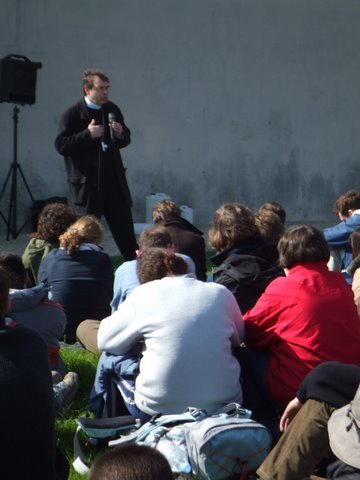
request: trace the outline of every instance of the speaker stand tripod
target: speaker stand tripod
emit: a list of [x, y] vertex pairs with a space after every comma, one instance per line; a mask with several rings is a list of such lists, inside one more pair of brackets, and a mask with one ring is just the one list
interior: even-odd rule
[[10, 181], [10, 191], [8, 213], [7, 218], [0, 210], [0, 215], [6, 224], [7, 226], [7, 240], [9, 240], [11, 234], [12, 238], [16, 239], [21, 231], [22, 231], [28, 220], [28, 217], [19, 229], [17, 227], [17, 185], [18, 173], [22, 180], [26, 190], [31, 200], [33, 208], [37, 214], [37, 206], [27, 181], [22, 170], [21, 166], [18, 162], [17, 155], [17, 147], [18, 119], [19, 109], [17, 105], [15, 105], [13, 111], [13, 124], [14, 128], [13, 137], [13, 159], [0, 193], [0, 203], [4, 195], [7, 187]]

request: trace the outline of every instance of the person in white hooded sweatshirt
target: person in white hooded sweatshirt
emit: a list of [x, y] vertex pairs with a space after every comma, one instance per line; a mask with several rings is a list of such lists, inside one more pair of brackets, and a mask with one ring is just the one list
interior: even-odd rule
[[188, 273], [186, 263], [172, 252], [149, 247], [138, 259], [138, 272], [140, 283], [112, 315], [101, 322], [98, 334], [98, 350], [116, 355], [131, 355], [134, 349], [140, 347], [141, 353], [138, 376], [130, 389], [128, 381], [126, 395], [121, 388], [126, 406], [131, 414], [144, 419], [155, 414], [168, 414], [181, 413], [189, 406], [204, 409], [210, 414], [230, 402], [242, 403], [242, 391], [240, 383], [240, 365], [232, 353], [232, 346], [239, 346], [244, 339], [244, 327], [241, 312], [233, 295], [223, 286], [213, 283], [204, 283]]

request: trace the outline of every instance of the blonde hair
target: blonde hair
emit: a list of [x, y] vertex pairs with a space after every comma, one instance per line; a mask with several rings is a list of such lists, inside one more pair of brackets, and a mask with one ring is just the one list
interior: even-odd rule
[[82, 243], [89, 243], [100, 244], [103, 238], [103, 228], [101, 222], [97, 217], [91, 215], [87, 215], [80, 218], [67, 229], [66, 232], [59, 237], [60, 246], [64, 248], [70, 255], [74, 250], [79, 250]]
[[235, 246], [242, 241], [253, 237], [259, 234], [259, 230], [255, 223], [255, 217], [252, 211], [246, 206], [240, 203], [223, 203], [216, 211], [214, 215], [213, 224], [209, 231], [208, 236], [209, 242], [217, 251], [222, 251]]

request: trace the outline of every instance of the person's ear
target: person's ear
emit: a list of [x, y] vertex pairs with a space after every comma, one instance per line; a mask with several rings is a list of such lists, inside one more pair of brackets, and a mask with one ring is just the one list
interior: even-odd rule
[[137, 250], [135, 250], [136, 257], [139, 258], [141, 255], [141, 250], [139, 249]]

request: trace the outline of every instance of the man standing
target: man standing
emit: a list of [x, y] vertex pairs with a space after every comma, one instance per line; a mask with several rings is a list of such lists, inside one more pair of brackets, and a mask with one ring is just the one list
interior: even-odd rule
[[130, 142], [130, 131], [124, 122], [123, 116], [119, 108], [113, 103], [108, 100], [110, 86], [108, 77], [98, 70], [89, 69], [84, 72], [83, 83], [84, 98], [65, 111], [60, 119], [59, 132], [55, 142], [56, 150], [64, 156], [71, 196], [76, 212], [80, 215], [91, 214], [100, 217], [104, 215], [117, 245], [125, 260], [134, 260], [137, 247], [131, 211], [132, 202], [119, 149], [127, 146]]

